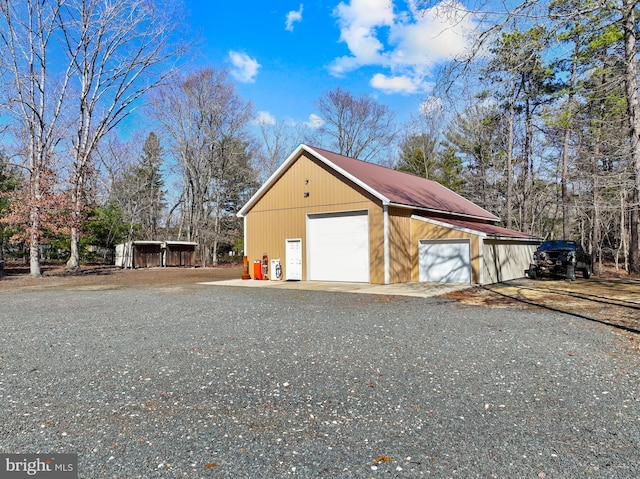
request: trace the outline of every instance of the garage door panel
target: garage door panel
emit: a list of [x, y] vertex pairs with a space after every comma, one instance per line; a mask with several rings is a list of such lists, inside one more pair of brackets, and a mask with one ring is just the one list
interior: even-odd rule
[[471, 277], [470, 244], [468, 240], [441, 241], [429, 240], [421, 240], [419, 244], [419, 281], [424, 282], [465, 283], [471, 283]]
[[361, 282], [369, 282], [369, 255], [368, 216], [367, 212], [350, 212], [352, 213], [337, 214], [310, 215], [308, 220], [309, 280], [330, 281]]

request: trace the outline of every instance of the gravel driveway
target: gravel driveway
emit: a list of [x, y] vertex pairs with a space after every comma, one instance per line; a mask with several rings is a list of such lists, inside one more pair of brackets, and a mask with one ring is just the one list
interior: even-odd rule
[[0, 451], [6, 453], [78, 453], [80, 478], [275, 478], [286, 477], [581, 478], [640, 478], [640, 356], [629, 348], [624, 336], [606, 327], [557, 313], [527, 310], [477, 308], [438, 298], [417, 298], [194, 285], [179, 287], [93, 291], [31, 291], [0, 294]]

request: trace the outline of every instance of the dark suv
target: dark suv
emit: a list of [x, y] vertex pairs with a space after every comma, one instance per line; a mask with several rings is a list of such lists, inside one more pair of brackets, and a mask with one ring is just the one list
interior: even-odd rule
[[590, 257], [584, 252], [582, 248], [577, 242], [568, 240], [549, 240], [542, 243], [533, 255], [533, 262], [529, 265], [528, 275], [531, 279], [535, 279], [544, 274], [563, 276], [568, 280], [574, 280], [576, 277], [576, 271], [581, 271], [584, 278], [590, 278], [592, 269]]

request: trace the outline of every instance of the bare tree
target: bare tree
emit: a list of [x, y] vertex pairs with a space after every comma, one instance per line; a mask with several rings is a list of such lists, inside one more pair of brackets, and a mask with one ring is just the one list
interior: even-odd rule
[[78, 243], [86, 189], [93, 166], [93, 154], [99, 141], [140, 105], [140, 98], [150, 89], [162, 83], [172, 72], [167, 60], [174, 60], [185, 47], [174, 42], [176, 29], [180, 26], [180, 8], [174, 1], [122, 0], [115, 2], [107, 0], [0, 0], [0, 48], [8, 79], [7, 94], [2, 105], [21, 126], [21, 132], [25, 132], [25, 146], [23, 154], [29, 174], [29, 196], [30, 266], [33, 277], [41, 275], [38, 253], [41, 230], [40, 203], [46, 200], [41, 190], [43, 170], [54, 170], [51, 159], [66, 151], [71, 159], [70, 197], [71, 209], [71, 253], [68, 268], [77, 268], [79, 264]]
[[640, 274], [640, 102], [638, 94], [638, 59], [636, 9], [638, 4], [637, 0], [622, 0], [622, 24], [624, 36], [625, 54], [625, 89], [629, 114], [632, 167], [633, 175], [633, 187], [631, 199], [630, 225], [629, 268], [631, 273]]
[[299, 127], [281, 121], [271, 122], [262, 120], [257, 122], [262, 139], [262, 147], [256, 151], [257, 169], [260, 173], [263, 181], [272, 175], [280, 165], [302, 140], [303, 134]]
[[139, 100], [146, 92], [164, 83], [175, 72], [168, 63], [184, 51], [185, 45], [172, 43], [174, 33], [180, 24], [180, 10], [175, 2], [168, 2], [160, 6], [147, 0], [121, 0], [117, 2], [102, 0], [66, 0], [58, 15], [59, 27], [64, 41], [65, 51], [79, 88], [71, 107], [75, 112], [75, 131], [71, 145], [73, 161], [71, 183], [71, 252], [67, 267], [71, 269], [79, 268], [79, 251], [80, 225], [83, 213], [85, 188], [93, 154], [100, 140], [140, 105]]
[[177, 172], [183, 179], [183, 190], [180, 199], [183, 214], [181, 230], [185, 230], [186, 239], [200, 243], [203, 264], [211, 257], [213, 264], [217, 264], [217, 254], [220, 243], [229, 239], [224, 223], [226, 218], [234, 215], [237, 202], [242, 202], [255, 183], [253, 171], [249, 166], [251, 156], [246, 128], [253, 115], [252, 106], [240, 98], [224, 70], [203, 69], [180, 79], [175, 85], [161, 89], [154, 97], [155, 116], [163, 124], [171, 151], [177, 163]]
[[340, 154], [366, 161], [390, 161], [387, 155], [397, 135], [394, 113], [388, 106], [378, 103], [373, 99], [366, 96], [358, 98], [342, 88], [337, 88], [327, 92], [318, 100], [317, 104], [320, 115], [325, 122], [318, 133], [331, 137], [330, 147]]
[[50, 78], [48, 68], [52, 61], [55, 36], [58, 29], [57, 20], [61, 7], [60, 2], [41, 2], [33, 0], [20, 1], [0, 0], [0, 49], [3, 59], [2, 69], [6, 72], [5, 95], [0, 103], [3, 109], [18, 126], [14, 130], [15, 143], [22, 147], [18, 154], [23, 157], [27, 174], [25, 203], [21, 206], [26, 208], [26, 230], [28, 235], [30, 268], [31, 275], [37, 277], [41, 275], [39, 251], [43, 225], [43, 216], [54, 165], [55, 150], [65, 126], [62, 120], [63, 107], [67, 98], [71, 74], [70, 68], [62, 71], [56, 82]]

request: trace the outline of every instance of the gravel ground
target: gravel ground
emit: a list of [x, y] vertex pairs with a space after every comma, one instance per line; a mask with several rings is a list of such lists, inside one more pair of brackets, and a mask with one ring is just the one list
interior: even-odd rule
[[552, 312], [478, 308], [438, 298], [428, 299], [304, 291], [267, 290], [195, 285], [191, 286], [97, 291], [25, 291], [0, 294], [0, 451], [7, 453], [78, 453], [80, 478], [278, 478], [283, 477], [586, 478], [640, 478], [640, 356], [626, 347], [625, 337], [609, 328]]

